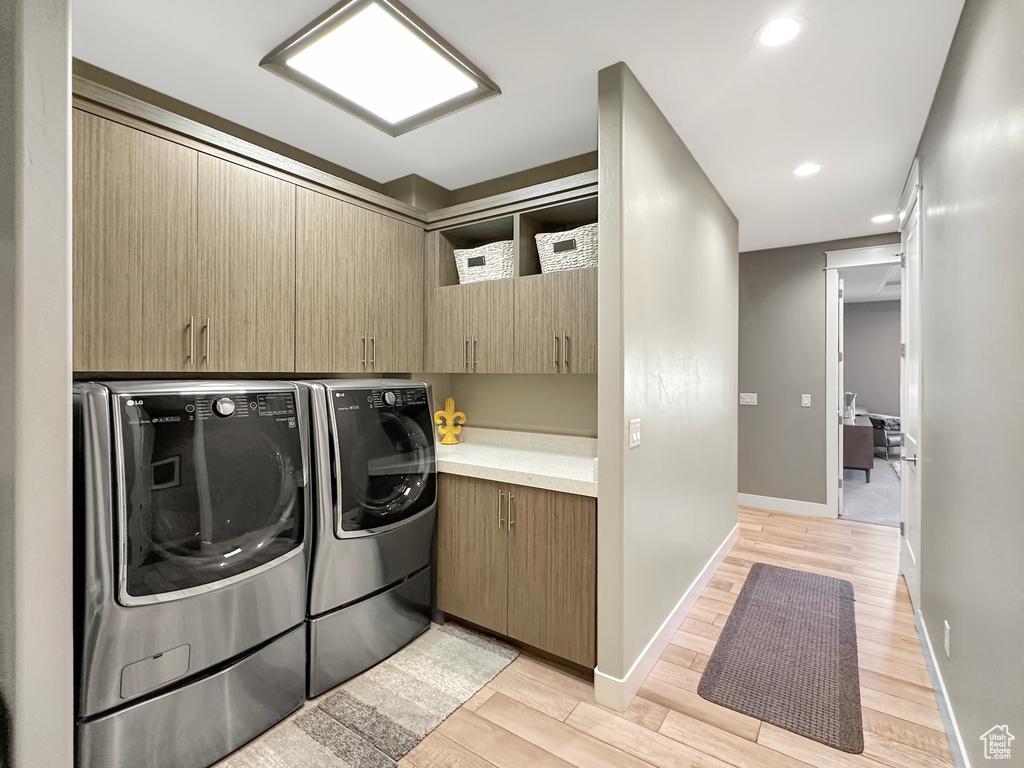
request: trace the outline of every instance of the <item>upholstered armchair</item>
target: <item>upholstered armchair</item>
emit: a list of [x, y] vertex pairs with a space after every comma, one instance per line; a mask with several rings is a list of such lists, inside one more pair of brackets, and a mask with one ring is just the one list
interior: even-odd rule
[[898, 456], [901, 442], [901, 426], [899, 417], [890, 416], [879, 414], [867, 414], [873, 426], [873, 441], [875, 450], [882, 449], [887, 460], [890, 458], [890, 450], [895, 450]]

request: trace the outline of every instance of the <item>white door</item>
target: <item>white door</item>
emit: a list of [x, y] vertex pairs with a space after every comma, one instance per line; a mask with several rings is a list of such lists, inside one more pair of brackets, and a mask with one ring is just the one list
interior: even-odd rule
[[915, 608], [920, 609], [920, 523], [921, 519], [920, 444], [921, 343], [920, 308], [921, 243], [919, 193], [916, 186], [907, 203], [902, 223], [903, 272], [902, 276], [901, 333], [903, 352], [901, 359], [901, 424], [903, 443], [901, 450], [901, 535], [900, 568], [904, 576]]
[[845, 328], [845, 318], [844, 280], [840, 279], [838, 290], [838, 369], [838, 387], [839, 423], [840, 423], [838, 444], [839, 474], [841, 487], [838, 496], [838, 515], [842, 517], [844, 510], [844, 485], [842, 481], [844, 474], [844, 439], [843, 416], [845, 408], [844, 344]]

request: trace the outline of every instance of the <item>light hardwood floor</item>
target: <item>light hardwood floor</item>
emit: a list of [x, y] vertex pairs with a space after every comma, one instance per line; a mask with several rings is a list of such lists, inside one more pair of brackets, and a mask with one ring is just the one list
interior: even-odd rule
[[[399, 763], [402, 768], [539, 768], [575, 766], [582, 768], [729, 768], [927, 768], [954, 765], [915, 630], [907, 587], [898, 575], [898, 537], [897, 530], [853, 522], [811, 518], [740, 508], [740, 539], [717, 571], [626, 712], [615, 713], [595, 705], [591, 683], [526, 655], [520, 657], [457, 711]], [[863, 755], [850, 755], [704, 700], [695, 693], [703, 669], [752, 564], [757, 561], [824, 574], [852, 581], [855, 592], [865, 749]]]

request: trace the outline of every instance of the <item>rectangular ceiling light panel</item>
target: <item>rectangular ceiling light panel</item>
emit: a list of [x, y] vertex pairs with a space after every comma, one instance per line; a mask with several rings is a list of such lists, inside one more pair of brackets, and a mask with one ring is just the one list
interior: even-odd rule
[[395, 136], [500, 93], [498, 86], [396, 0], [347, 0], [276, 48], [261, 61], [261, 66]]

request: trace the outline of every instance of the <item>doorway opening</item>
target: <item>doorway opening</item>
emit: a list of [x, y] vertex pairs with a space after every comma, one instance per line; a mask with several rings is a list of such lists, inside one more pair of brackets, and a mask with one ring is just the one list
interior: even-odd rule
[[[869, 414], [899, 417], [901, 385], [899, 366], [901, 312], [890, 303], [885, 307], [897, 321], [895, 340], [883, 334], [878, 338], [888, 338], [888, 343], [862, 343], [865, 334], [861, 333], [862, 317], [887, 313], [855, 306], [877, 303], [871, 299], [901, 300], [901, 245], [894, 244], [826, 252], [826, 414], [827, 506], [832, 517], [859, 520], [858, 507], [871, 506], [889, 524], [899, 525], [899, 497], [891, 511], [884, 499], [865, 505], [883, 486], [875, 484], [899, 479], [894, 469], [883, 460], [875, 467], [875, 433]], [[870, 372], [879, 358], [878, 347], [888, 347], [893, 342], [896, 355], [896, 402], [891, 401], [891, 388]], [[850, 387], [846, 383], [847, 357], [844, 347], [846, 339], [847, 297], [851, 308], [853, 365]], [[847, 476], [850, 480], [854, 508], [848, 516], [844, 508]], [[885, 457], [882, 432], [878, 437], [880, 456]], [[896, 445], [887, 445], [894, 462]], [[883, 351], [887, 372], [892, 361]], [[884, 470], [893, 476], [881, 478]]]
[[843, 399], [841, 515], [843, 519], [898, 528], [900, 523], [900, 439], [901, 267], [899, 262], [849, 267], [837, 270], [842, 291], [840, 329], [842, 358], [839, 363]]

